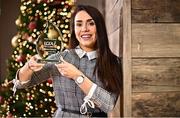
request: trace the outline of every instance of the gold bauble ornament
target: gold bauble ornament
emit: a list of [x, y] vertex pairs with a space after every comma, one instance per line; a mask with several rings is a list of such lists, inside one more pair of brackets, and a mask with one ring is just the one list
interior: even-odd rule
[[42, 0], [37, 0], [37, 2], [38, 4], [42, 2]]
[[21, 17], [19, 16], [15, 22], [15, 23], [17, 26], [21, 26], [22, 24]]
[[13, 47], [17, 47], [18, 45], [18, 43], [19, 35], [16, 35], [12, 38], [11, 43]]
[[49, 39], [57, 39], [59, 37], [59, 33], [58, 32], [53, 26], [49, 26], [48, 30], [48, 34], [47, 35]]

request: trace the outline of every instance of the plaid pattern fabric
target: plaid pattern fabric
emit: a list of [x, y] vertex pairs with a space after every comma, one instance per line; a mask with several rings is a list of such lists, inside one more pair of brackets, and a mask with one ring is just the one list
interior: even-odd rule
[[[33, 73], [31, 80], [27, 83], [21, 86], [19, 86], [19, 88], [26, 87], [30, 87], [40, 83], [48, 79], [48, 78], [52, 78], [53, 82], [53, 87], [55, 95], [55, 101], [58, 108], [54, 116], [57, 117], [84, 117], [86, 116], [61, 111], [62, 108], [67, 109], [78, 111], [79, 111], [80, 107], [83, 103], [83, 98], [86, 96], [76, 83], [71, 79], [65, 77], [60, 74], [58, 70], [54, 64], [48, 63], [40, 71]], [[96, 74], [93, 74], [96, 62], [96, 58], [88, 58], [85, 53], [79, 53], [83, 50], [79, 50], [79, 48], [75, 49], [67, 50], [66, 51], [59, 53], [53, 55], [48, 58], [51, 59], [60, 59], [60, 55], [61, 56], [68, 62], [74, 65], [86, 75], [93, 82], [97, 85], [96, 89], [91, 99], [95, 103], [96, 107], [93, 109], [89, 107], [88, 108], [88, 112], [102, 112], [100, 111], [108, 112], [108, 111], [113, 109], [114, 106], [117, 99], [117, 95], [110, 93], [104, 89], [102, 84], [99, 80]]]

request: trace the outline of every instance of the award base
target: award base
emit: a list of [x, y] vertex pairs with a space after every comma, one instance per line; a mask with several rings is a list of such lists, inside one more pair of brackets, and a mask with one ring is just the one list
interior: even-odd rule
[[39, 59], [38, 58], [37, 63], [47, 64], [46, 63], [58, 64], [62, 62], [61, 60], [57, 60], [45, 59]]

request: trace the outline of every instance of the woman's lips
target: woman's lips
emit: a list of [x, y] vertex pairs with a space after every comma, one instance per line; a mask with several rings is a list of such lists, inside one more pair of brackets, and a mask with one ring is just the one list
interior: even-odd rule
[[92, 35], [90, 34], [83, 34], [85, 35], [81, 35], [81, 38], [86, 40], [91, 38]]

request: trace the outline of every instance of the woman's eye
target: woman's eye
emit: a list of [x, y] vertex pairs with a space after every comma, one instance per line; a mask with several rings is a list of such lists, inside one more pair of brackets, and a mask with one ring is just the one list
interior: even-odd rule
[[76, 23], [76, 26], [82, 26], [82, 24], [80, 23]]
[[90, 24], [88, 25], [90, 25], [92, 26], [96, 24], [92, 21], [88, 23]]

